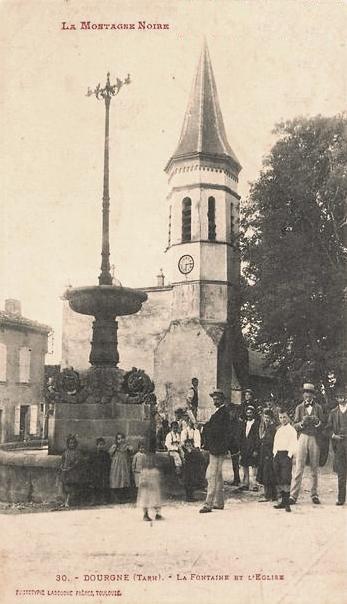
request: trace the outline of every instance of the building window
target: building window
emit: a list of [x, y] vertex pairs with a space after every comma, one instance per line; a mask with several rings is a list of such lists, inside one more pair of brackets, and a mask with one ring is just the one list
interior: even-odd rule
[[171, 230], [172, 212], [172, 207], [170, 204], [169, 211], [169, 219], [168, 236], [168, 247], [170, 247], [171, 243]]
[[19, 351], [19, 383], [28, 383], [30, 380], [30, 365], [31, 353], [31, 349], [27, 347], [21, 347]]
[[215, 198], [213, 197], [209, 197], [208, 200], [208, 238], [211, 242], [216, 240], [216, 232], [215, 211]]
[[191, 199], [187, 197], [183, 199], [182, 206], [182, 242], [191, 241]]
[[0, 383], [1, 381], [5, 382], [7, 378], [7, 348], [5, 344], [1, 343], [0, 344]]
[[230, 206], [230, 237], [231, 241], [233, 241], [234, 233], [234, 224], [233, 207], [233, 203], [231, 203]]

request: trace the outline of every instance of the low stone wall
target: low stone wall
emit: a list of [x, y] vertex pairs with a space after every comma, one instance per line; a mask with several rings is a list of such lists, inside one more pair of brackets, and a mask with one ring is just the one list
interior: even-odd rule
[[43, 449], [47, 449], [48, 445], [48, 440], [33, 439], [24, 441], [20, 440], [16, 441], [12, 441], [0, 444], [0, 450], [9, 451], [21, 449], [27, 450], [28, 449], [36, 449], [38, 450]]
[[[57, 472], [61, 459], [59, 455], [47, 455], [47, 451], [6, 451], [0, 450], [0, 501], [12, 503], [58, 503], [62, 501], [63, 497], [61, 486]], [[163, 494], [165, 498], [169, 497], [178, 498], [184, 497], [184, 490], [177, 478], [173, 463], [167, 452], [157, 452], [156, 455], [159, 468], [162, 476]], [[84, 495], [85, 502], [88, 502], [88, 488], [86, 487]]]
[[0, 451], [0, 500], [12, 503], [23, 503], [31, 501], [37, 503], [47, 502], [48, 503], [58, 501], [59, 497], [59, 487], [57, 483], [57, 469], [60, 463], [60, 456], [48, 456], [46, 451]]

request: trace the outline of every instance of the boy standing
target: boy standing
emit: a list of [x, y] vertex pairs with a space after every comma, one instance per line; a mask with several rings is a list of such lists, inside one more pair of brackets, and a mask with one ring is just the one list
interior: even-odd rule
[[258, 491], [258, 487], [256, 484], [256, 469], [258, 464], [260, 445], [259, 426], [260, 422], [256, 415], [256, 411], [253, 405], [248, 405], [245, 412], [246, 416], [241, 425], [240, 446], [240, 464], [243, 470], [243, 483], [239, 490], [245, 491], [251, 489], [253, 491]]
[[103, 437], [96, 438], [96, 450], [90, 460], [90, 466], [91, 480], [94, 493], [94, 503], [101, 504], [109, 503], [110, 497], [109, 477], [110, 473], [111, 460], [108, 452], [106, 449], [106, 443]]
[[288, 414], [284, 408], [279, 411], [279, 419], [280, 425], [275, 435], [273, 448], [274, 462], [274, 469], [277, 485], [281, 495], [281, 502], [274, 506], [275, 509], [284, 509], [288, 512], [291, 512], [289, 497], [291, 481], [292, 467], [292, 460], [297, 448], [297, 434], [295, 428], [291, 426]]

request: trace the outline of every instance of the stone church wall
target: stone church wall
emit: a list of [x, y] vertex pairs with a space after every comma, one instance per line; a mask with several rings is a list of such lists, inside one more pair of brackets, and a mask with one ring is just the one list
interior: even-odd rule
[[[218, 336], [215, 340], [197, 320], [173, 321], [157, 347], [154, 360], [155, 366], [156, 390], [159, 403], [165, 405], [171, 414], [173, 420], [172, 411], [176, 408], [185, 406], [186, 396], [192, 377], [197, 377], [199, 381], [199, 420], [204, 421], [210, 416], [213, 406], [209, 393], [216, 387], [217, 377]], [[215, 330], [223, 331], [216, 325]]]
[[[118, 318], [118, 347], [120, 359], [119, 366], [126, 371], [134, 366], [145, 370], [152, 379], [154, 375], [154, 351], [163, 333], [169, 327], [171, 314], [171, 303], [172, 287], [150, 288], [145, 290], [148, 295], [148, 299], [143, 305], [141, 311], [136, 314]], [[72, 366], [77, 370], [87, 369], [89, 365], [90, 342], [92, 335], [92, 327], [93, 317], [78, 314], [70, 309], [68, 302], [64, 302], [63, 317], [62, 362], [63, 367]]]

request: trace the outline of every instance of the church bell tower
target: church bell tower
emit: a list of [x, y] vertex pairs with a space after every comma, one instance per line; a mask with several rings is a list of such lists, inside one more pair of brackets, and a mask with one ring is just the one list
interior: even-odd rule
[[[235, 245], [238, 235], [240, 198], [237, 192], [238, 176], [242, 167], [227, 140], [208, 49], [206, 43], [203, 47], [177, 148], [165, 168], [169, 182], [169, 237], [167, 253], [170, 259], [171, 280], [174, 285], [173, 319], [192, 318], [227, 321], [232, 303], [232, 293], [226, 291], [239, 283], [239, 258]], [[225, 303], [230, 296], [230, 304]]]
[[[237, 244], [239, 229], [239, 208], [240, 198], [237, 192], [238, 178], [241, 166], [227, 139], [208, 48], [204, 42], [187, 108], [178, 145], [165, 168], [169, 184], [169, 231], [167, 253], [172, 287], [171, 324], [169, 330], [158, 345], [155, 365], [160, 373], [168, 361], [178, 379], [171, 383], [188, 382], [194, 375], [200, 380], [200, 392], [204, 391], [201, 402], [203, 408], [210, 408], [211, 403], [207, 393], [216, 386], [224, 389], [226, 396], [230, 398], [232, 385], [241, 385], [247, 366], [247, 352], [242, 339], [239, 316], [240, 296], [240, 258]], [[177, 388], [177, 401], [183, 394], [183, 386]]]

